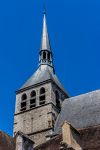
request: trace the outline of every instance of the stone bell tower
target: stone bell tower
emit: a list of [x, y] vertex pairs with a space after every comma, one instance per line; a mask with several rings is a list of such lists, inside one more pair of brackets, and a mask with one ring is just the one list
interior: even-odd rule
[[53, 64], [53, 55], [51, 49], [49, 38], [47, 30], [46, 18], [46, 14], [44, 12], [43, 23], [43, 30], [42, 34], [41, 45], [39, 55], [39, 65], [37, 70], [36, 71], [27, 81], [16, 93], [16, 102], [14, 120], [14, 134], [15, 134], [19, 131], [20, 131], [29, 136], [35, 143], [35, 145], [38, 145], [46, 141], [46, 136], [52, 134], [53, 132], [54, 125], [57, 117], [60, 111], [62, 102], [65, 98], [69, 97], [67, 93], [65, 91], [58, 79], [55, 73], [55, 70]]

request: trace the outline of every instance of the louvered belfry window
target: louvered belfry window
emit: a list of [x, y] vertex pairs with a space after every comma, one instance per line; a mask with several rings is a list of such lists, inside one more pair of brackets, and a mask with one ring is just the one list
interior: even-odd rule
[[21, 111], [25, 111], [26, 109], [26, 105], [27, 95], [24, 93], [21, 98]]
[[45, 104], [45, 88], [43, 86], [40, 90], [39, 103], [41, 105]]
[[34, 91], [32, 91], [30, 95], [30, 108], [32, 108], [36, 107], [36, 92]]

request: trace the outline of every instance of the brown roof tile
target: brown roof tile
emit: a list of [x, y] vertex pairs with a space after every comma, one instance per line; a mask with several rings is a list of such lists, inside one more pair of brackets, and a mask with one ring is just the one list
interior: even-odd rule
[[0, 150], [15, 150], [15, 139], [12, 137], [11, 137], [5, 133], [1, 131], [0, 132]]
[[36, 149], [33, 150], [59, 150], [60, 148], [60, 143], [62, 140], [62, 136], [60, 135], [58, 135], [54, 137], [50, 140], [49, 140], [46, 142], [34, 148]]
[[84, 129], [80, 130], [81, 138], [81, 144], [83, 149], [86, 150], [100, 150], [100, 125], [92, 127], [91, 127]]

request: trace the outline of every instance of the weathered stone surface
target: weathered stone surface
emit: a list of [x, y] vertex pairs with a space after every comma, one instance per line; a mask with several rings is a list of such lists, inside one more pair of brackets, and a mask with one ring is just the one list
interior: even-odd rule
[[[36, 144], [40, 144], [44, 142], [45, 142], [46, 137], [45, 136], [49, 134], [53, 131], [54, 124], [58, 115], [59, 111], [56, 107], [56, 101], [55, 92], [58, 91], [59, 95], [59, 99], [61, 104], [66, 96], [61, 89], [58, 88], [57, 85], [56, 85], [50, 81], [51, 82], [45, 83], [42, 85], [40, 85], [17, 94], [16, 97], [16, 107], [14, 119], [14, 133], [20, 131], [24, 133], [29, 135], [35, 143]], [[36, 107], [32, 109], [30, 109], [30, 94], [34, 89], [36, 92]], [[43, 86], [44, 87], [46, 92], [45, 95], [45, 105], [40, 106], [39, 102], [40, 90]], [[24, 93], [27, 95], [27, 98], [26, 103], [27, 101], [26, 111], [21, 112], [21, 98]]]
[[62, 126], [62, 135], [63, 139], [62, 143], [66, 146], [72, 148], [74, 150], [82, 150], [82, 147], [80, 145], [80, 135], [78, 131], [74, 128], [71, 126], [71, 124], [66, 121], [65, 121]]
[[26, 135], [21, 132], [17, 132], [16, 137], [15, 135], [16, 141], [16, 150], [33, 150], [33, 148], [34, 142]]

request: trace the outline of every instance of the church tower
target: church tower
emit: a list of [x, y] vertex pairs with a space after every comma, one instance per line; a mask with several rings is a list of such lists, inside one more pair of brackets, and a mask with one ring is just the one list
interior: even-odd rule
[[46, 141], [46, 136], [52, 134], [53, 132], [55, 122], [61, 108], [61, 105], [64, 99], [69, 97], [68, 95], [59, 81], [55, 73], [55, 71], [53, 63], [53, 56], [51, 48], [47, 29], [46, 19], [46, 15], [44, 12], [43, 21], [43, 29], [42, 34], [41, 45], [39, 55], [39, 65], [37, 70], [36, 71], [27, 81], [16, 93], [16, 102], [14, 120], [14, 134], [15, 134], [19, 131], [20, 131], [29, 136], [35, 143], [35, 145], [38, 145]]

